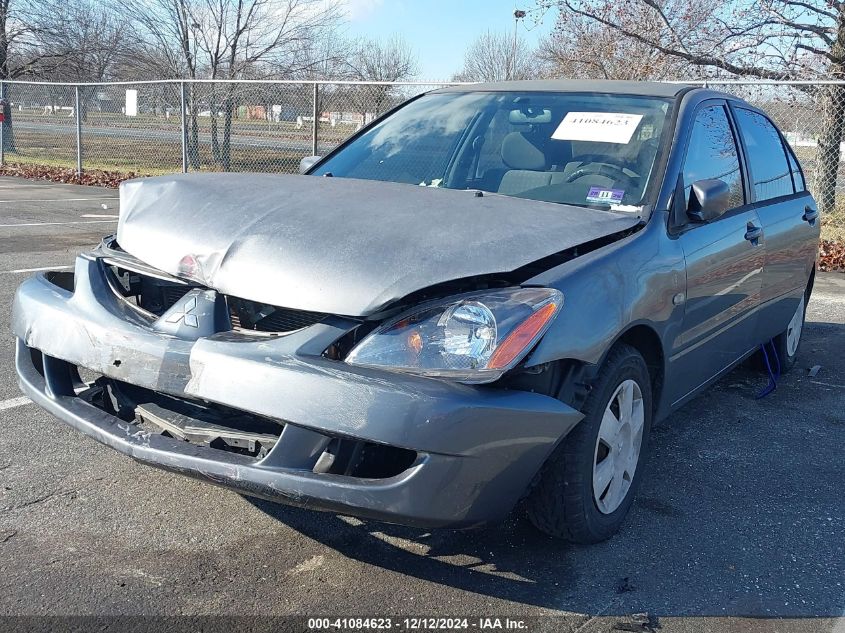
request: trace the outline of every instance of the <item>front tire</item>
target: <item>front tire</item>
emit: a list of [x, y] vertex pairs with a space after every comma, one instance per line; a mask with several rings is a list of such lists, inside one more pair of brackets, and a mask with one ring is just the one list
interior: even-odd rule
[[527, 506], [529, 519], [540, 530], [552, 536], [576, 543], [596, 543], [607, 539], [619, 530], [633, 501], [640, 480], [652, 418], [652, 391], [647, 365], [637, 350], [627, 344], [618, 344], [611, 350], [582, 408], [585, 417], [567, 436], [545, 464], [538, 483], [529, 496]]

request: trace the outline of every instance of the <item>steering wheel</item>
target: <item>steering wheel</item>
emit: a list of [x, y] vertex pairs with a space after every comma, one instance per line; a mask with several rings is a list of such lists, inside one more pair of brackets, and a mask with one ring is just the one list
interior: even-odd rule
[[609, 178], [615, 182], [619, 182], [624, 188], [636, 189], [638, 184], [634, 177], [630, 176], [624, 172], [622, 168], [614, 165], [604, 164], [595, 165], [595, 163], [582, 167], [573, 172], [566, 178], [565, 183], [569, 184], [582, 177], [593, 175], [599, 175]]

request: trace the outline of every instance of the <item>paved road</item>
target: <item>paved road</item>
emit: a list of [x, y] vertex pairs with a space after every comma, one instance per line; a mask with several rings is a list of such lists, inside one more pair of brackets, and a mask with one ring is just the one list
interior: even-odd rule
[[[656, 428], [644, 485], [623, 532], [604, 545], [577, 548], [540, 537], [521, 516], [482, 531], [429, 533], [251, 501], [221, 489], [142, 466], [72, 431], [31, 404], [20, 404], [12, 368], [12, 342], [7, 334], [0, 339], [0, 614], [193, 614], [475, 615], [562, 616], [548, 628], [558, 631], [659, 630], [664, 631], [795, 631], [845, 633], [845, 455], [845, 275], [821, 275], [809, 309], [809, 320], [797, 370], [783, 378], [775, 394], [760, 401], [753, 397], [767, 382], [761, 375], [741, 368]], [[74, 254], [114, 228], [113, 219], [86, 216], [115, 214], [114, 191], [0, 178], [0, 302], [7, 314], [15, 286], [28, 274], [8, 271], [71, 264]], [[649, 627], [633, 626], [632, 613], [649, 612]], [[815, 378], [807, 376], [808, 366], [823, 366]]]
[[[119, 139], [125, 141], [141, 140], [170, 141], [176, 144], [181, 144], [181, 133], [177, 127], [171, 130], [151, 128], [130, 128], [115, 126], [84, 126], [83, 131], [83, 139], [93, 136]], [[282, 138], [266, 135], [233, 134], [231, 140], [232, 146], [251, 147], [310, 153], [311, 149], [310, 132], [305, 130], [303, 139]], [[19, 121], [14, 124], [16, 130], [24, 130], [42, 133], [50, 132], [56, 135], [67, 135], [72, 141], [75, 137], [75, 127], [71, 124], [61, 124], [45, 122], [34, 122]], [[199, 143], [210, 144], [212, 138], [209, 132], [198, 132]], [[321, 144], [317, 147], [320, 152], [326, 153], [335, 147], [337, 143]], [[350, 127], [348, 132], [352, 133], [355, 129]]]

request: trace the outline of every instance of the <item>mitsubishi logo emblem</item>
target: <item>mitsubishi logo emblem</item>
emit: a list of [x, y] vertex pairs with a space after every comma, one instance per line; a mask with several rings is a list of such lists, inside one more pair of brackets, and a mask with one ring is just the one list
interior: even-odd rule
[[196, 288], [190, 290], [168, 308], [166, 312], [160, 316], [153, 326], [158, 331], [186, 340], [196, 340], [200, 338], [209, 336], [222, 329], [227, 329], [229, 321], [225, 298], [211, 289]]
[[182, 320], [184, 320], [184, 324], [189, 327], [198, 328], [199, 324], [198, 317], [192, 313], [198, 304], [195, 296], [184, 303], [182, 310], [173, 312], [166, 320], [169, 323], [177, 323]]

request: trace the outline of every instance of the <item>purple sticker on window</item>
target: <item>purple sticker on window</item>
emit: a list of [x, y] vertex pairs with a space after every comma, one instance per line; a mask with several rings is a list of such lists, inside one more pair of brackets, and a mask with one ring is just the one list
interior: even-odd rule
[[611, 204], [616, 204], [621, 203], [624, 195], [624, 190], [614, 189], [604, 189], [600, 187], [591, 187], [587, 195], [586, 200], [587, 202]]

